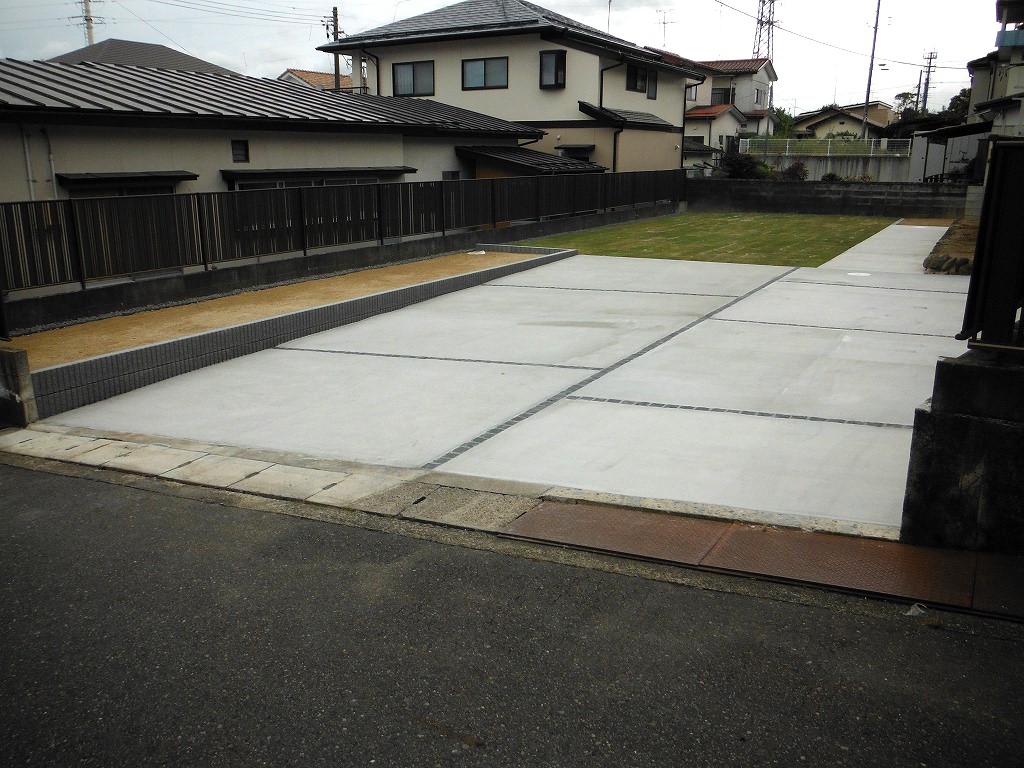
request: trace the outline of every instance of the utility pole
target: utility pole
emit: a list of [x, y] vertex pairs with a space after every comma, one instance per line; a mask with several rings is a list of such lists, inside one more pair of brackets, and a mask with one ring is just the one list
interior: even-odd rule
[[610, 33], [610, 24], [611, 12], [612, 0], [608, 0], [607, 21], [607, 32]]
[[[332, 12], [332, 16], [330, 19], [323, 17], [322, 24], [326, 30], [328, 40], [333, 39], [334, 43], [339, 41], [339, 16], [338, 7], [333, 7]], [[339, 91], [341, 87], [340, 82], [340, 54], [333, 53], [335, 63], [334, 70], [334, 90]]]
[[91, 0], [81, 0], [82, 10], [82, 16], [73, 18], [82, 18], [82, 25], [85, 30], [85, 34], [88, 45], [92, 45], [95, 43], [94, 34], [94, 18], [92, 14], [91, 4]]
[[916, 90], [915, 107], [915, 113], [920, 113], [921, 95], [922, 80], [923, 72], [919, 72], [919, 78]]
[[935, 50], [923, 55], [926, 62], [925, 77], [923, 92], [921, 98], [921, 113], [927, 113], [927, 105], [930, 86], [930, 76], [936, 59], [938, 54]]
[[863, 141], [867, 136], [868, 116], [873, 72], [879, 21], [881, 0], [878, 0], [876, 7], [876, 14], [873, 32], [873, 38], [869, 65], [869, 69], [863, 115], [861, 138]]
[[[336, 91], [340, 91], [340, 55], [335, 51], [334, 58], [334, 87]], [[333, 38], [336, 43], [339, 39], [339, 17], [338, 8], [336, 5], [333, 9]]]

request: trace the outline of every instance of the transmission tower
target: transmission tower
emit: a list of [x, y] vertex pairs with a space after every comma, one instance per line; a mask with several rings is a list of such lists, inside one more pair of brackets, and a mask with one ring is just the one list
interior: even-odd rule
[[758, 0], [759, 4], [755, 37], [752, 58], [766, 58], [771, 59], [773, 55], [773, 32], [775, 24], [774, 4], [776, 0]]

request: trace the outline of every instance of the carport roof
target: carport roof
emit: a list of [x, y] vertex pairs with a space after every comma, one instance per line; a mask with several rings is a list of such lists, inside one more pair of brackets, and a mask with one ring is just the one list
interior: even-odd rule
[[328, 92], [278, 80], [201, 72], [178, 71], [99, 63], [28, 62], [6, 59], [0, 61], [0, 122], [44, 120], [69, 124], [151, 125], [157, 119], [162, 127], [230, 127], [243, 125], [250, 128], [319, 131], [381, 132], [421, 135], [472, 135], [539, 138], [544, 131], [431, 100]]

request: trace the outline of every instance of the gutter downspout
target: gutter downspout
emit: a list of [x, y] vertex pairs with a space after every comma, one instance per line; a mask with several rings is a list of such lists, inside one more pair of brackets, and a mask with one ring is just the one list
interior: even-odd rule
[[624, 59], [617, 63], [607, 67], [601, 68], [599, 71], [599, 92], [598, 107], [603, 109], [603, 97], [604, 75], [606, 71], [623, 66], [625, 62]]
[[613, 174], [617, 172], [618, 139], [618, 137], [624, 130], [624, 124], [622, 124], [613, 132], [613, 146], [612, 169]]
[[20, 127], [22, 136], [26, 175], [26, 179], [30, 201], [35, 201], [35, 191], [32, 167], [30, 146], [28, 135], [23, 124]]
[[364, 49], [360, 49], [361, 54], [373, 60], [376, 74], [376, 91], [375, 95], [381, 95], [380, 88], [380, 78], [381, 78], [379, 57], [378, 57]]
[[686, 112], [688, 83], [688, 79], [684, 75], [683, 82], [683, 89], [681, 130], [680, 149], [680, 169], [685, 169], [685, 140]]
[[58, 199], [58, 195], [56, 178], [55, 165], [51, 139], [45, 127], [41, 129], [42, 135], [46, 138], [51, 187], [52, 187], [52, 196], [54, 200]]

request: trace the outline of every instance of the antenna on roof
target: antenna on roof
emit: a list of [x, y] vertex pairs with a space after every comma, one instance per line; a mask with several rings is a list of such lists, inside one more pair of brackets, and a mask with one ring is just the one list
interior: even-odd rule
[[660, 19], [658, 23], [662, 28], [662, 34], [663, 38], [662, 45], [663, 49], [666, 48], [666, 39], [667, 25], [676, 22], [667, 20], [667, 14], [671, 12], [672, 9], [665, 10], [659, 9], [655, 12], [659, 13]]

